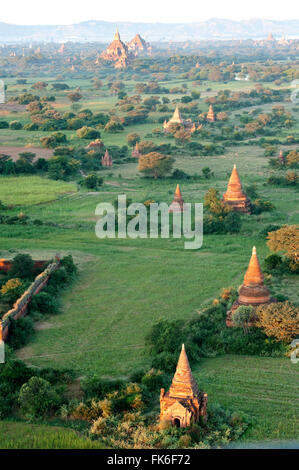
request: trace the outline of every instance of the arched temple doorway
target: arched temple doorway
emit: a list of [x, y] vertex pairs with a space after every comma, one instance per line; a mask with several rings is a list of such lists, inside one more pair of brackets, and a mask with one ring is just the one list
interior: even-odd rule
[[178, 418], [174, 418], [174, 426], [177, 426], [175, 427], [180, 428], [180, 419]]

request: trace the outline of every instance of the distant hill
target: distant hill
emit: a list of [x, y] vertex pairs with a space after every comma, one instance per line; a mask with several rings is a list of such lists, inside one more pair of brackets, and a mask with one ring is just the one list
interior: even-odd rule
[[254, 19], [239, 21], [235, 21], [224, 19], [213, 18], [206, 21], [191, 23], [172, 24], [156, 23], [141, 23], [93, 21], [87, 21], [71, 25], [42, 25], [30, 26], [14, 25], [0, 22], [0, 42], [5, 43], [28, 41], [65, 42], [69, 41], [84, 42], [91, 41], [110, 42], [117, 26], [123, 40], [127, 41], [132, 39], [137, 32], [149, 42], [158, 41], [178, 41], [210, 39], [259, 39], [266, 38], [270, 32], [276, 38], [280, 38], [283, 34], [287, 37], [299, 37], [299, 20], [287, 20], [281, 21]]

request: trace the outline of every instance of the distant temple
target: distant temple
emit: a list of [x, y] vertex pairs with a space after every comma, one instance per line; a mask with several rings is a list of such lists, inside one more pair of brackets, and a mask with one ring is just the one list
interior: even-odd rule
[[139, 55], [139, 53], [144, 53], [151, 52], [152, 49], [149, 43], [148, 43], [138, 34], [136, 34], [136, 35], [127, 45], [130, 52], [134, 53], [135, 56]]
[[139, 150], [139, 145], [137, 141], [135, 147], [132, 151], [132, 157], [137, 158], [138, 158], [142, 155], [141, 154]]
[[106, 150], [105, 155], [103, 156], [101, 161], [102, 165], [103, 166], [108, 167], [112, 167], [113, 163], [112, 158], [109, 153], [107, 149]]
[[205, 420], [207, 417], [207, 394], [199, 391], [198, 385], [193, 378], [186, 352], [183, 343], [175, 374], [168, 392], [165, 392], [164, 388], [161, 389], [160, 398], [160, 421], [170, 421], [173, 426], [182, 427], [187, 427], [193, 422], [198, 422], [201, 415]]
[[97, 58], [95, 64], [100, 64], [99, 60], [100, 58], [111, 62], [115, 62], [115, 68], [125, 68], [129, 65], [129, 61], [141, 53], [151, 52], [151, 46], [138, 34], [127, 44], [122, 41], [119, 33], [117, 29], [113, 40], [104, 52]]
[[214, 122], [215, 120], [215, 115], [212, 104], [210, 104], [208, 113], [206, 117], [206, 119], [210, 122]]
[[243, 190], [239, 175], [235, 164], [234, 166], [228, 183], [227, 190], [223, 195], [223, 201], [232, 207], [234, 210], [247, 213], [251, 213], [251, 204], [249, 199]]
[[126, 68], [128, 64], [128, 60], [130, 55], [127, 45], [121, 41], [119, 33], [117, 29], [113, 40], [107, 48], [105, 52], [102, 53], [100, 57], [105, 60], [115, 62], [115, 68]]
[[163, 127], [164, 131], [167, 132], [172, 125], [179, 125], [192, 132], [193, 132], [197, 129], [196, 128], [195, 124], [190, 120], [192, 119], [184, 120], [182, 117], [178, 106], [176, 106], [176, 108], [172, 117], [169, 121], [164, 120]]
[[245, 275], [243, 283], [239, 290], [239, 295], [237, 300], [233, 305], [231, 309], [227, 314], [227, 318], [226, 322], [227, 326], [234, 326], [232, 319], [232, 315], [237, 308], [242, 305], [255, 307], [259, 305], [271, 303], [276, 300], [270, 298], [270, 293], [268, 287], [264, 285], [264, 278], [259, 262], [256, 251], [256, 247], [253, 247], [252, 251], [252, 255]]
[[169, 212], [171, 213], [176, 212], [183, 212], [184, 210], [184, 201], [181, 193], [179, 184], [177, 184], [176, 190], [174, 195], [174, 199], [169, 208]]

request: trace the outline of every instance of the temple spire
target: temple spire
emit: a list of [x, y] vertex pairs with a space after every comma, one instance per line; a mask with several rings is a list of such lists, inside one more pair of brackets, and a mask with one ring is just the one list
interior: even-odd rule
[[184, 344], [183, 343], [177, 366], [169, 391], [170, 396], [178, 397], [197, 396], [199, 392], [198, 387], [192, 375], [191, 369], [189, 363]]
[[259, 262], [257, 255], [256, 249], [255, 245], [252, 250], [252, 254], [251, 258], [249, 262], [248, 268], [244, 277], [244, 280], [243, 285], [247, 286], [253, 284], [263, 285], [263, 282], [264, 278]]
[[114, 40], [119, 41], [120, 41], [120, 35], [117, 27], [114, 37]]
[[175, 196], [181, 199], [182, 197], [180, 187], [178, 183], [176, 188], [175, 195]]

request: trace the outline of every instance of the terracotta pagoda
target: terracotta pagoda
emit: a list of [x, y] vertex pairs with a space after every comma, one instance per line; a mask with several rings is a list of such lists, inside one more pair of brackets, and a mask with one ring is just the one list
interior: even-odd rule
[[215, 115], [212, 104], [210, 104], [208, 113], [206, 117], [207, 120], [211, 122], [214, 122], [215, 120]]
[[141, 155], [139, 150], [139, 146], [137, 141], [135, 147], [132, 151], [132, 157], [137, 158], [139, 158]]
[[171, 213], [176, 212], [183, 212], [184, 210], [184, 200], [183, 200], [179, 184], [178, 183], [174, 194], [174, 198], [169, 208], [169, 212]]
[[112, 167], [113, 163], [112, 158], [109, 153], [107, 149], [106, 150], [105, 155], [103, 156], [101, 160], [102, 166], [108, 167]]
[[160, 398], [160, 421], [170, 421], [173, 426], [182, 427], [187, 427], [193, 422], [198, 422], [201, 416], [205, 419], [207, 419], [207, 394], [199, 391], [198, 385], [193, 378], [186, 352], [183, 343], [175, 374], [168, 392], [165, 392], [164, 388], [161, 389]]
[[252, 250], [252, 254], [249, 263], [248, 268], [244, 277], [243, 283], [239, 289], [239, 295], [237, 300], [233, 305], [231, 309], [227, 314], [227, 318], [226, 322], [227, 326], [234, 326], [232, 319], [232, 315], [238, 307], [242, 305], [255, 307], [262, 304], [267, 304], [275, 301], [276, 300], [270, 297], [270, 293], [268, 287], [264, 285], [264, 278], [259, 262], [257, 255], [256, 249], [255, 245]]
[[228, 183], [227, 190], [223, 195], [223, 201], [232, 207], [234, 210], [249, 213], [251, 212], [251, 204], [249, 199], [243, 190], [239, 175], [235, 164], [234, 166]]

